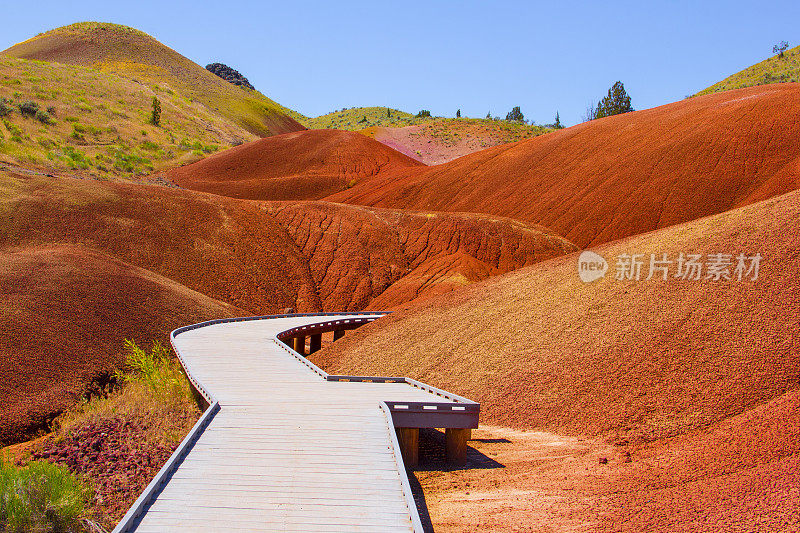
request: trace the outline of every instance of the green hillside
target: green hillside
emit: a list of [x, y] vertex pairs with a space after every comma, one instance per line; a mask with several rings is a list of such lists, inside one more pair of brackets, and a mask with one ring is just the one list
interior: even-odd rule
[[749, 67], [697, 93], [699, 95], [747, 87], [773, 83], [794, 82], [800, 81], [800, 46], [785, 51], [783, 59], [776, 55]]
[[95, 22], [83, 22], [51, 30], [9, 48], [3, 54], [17, 58], [91, 67], [101, 72], [113, 74], [152, 86], [167, 85], [192, 101], [200, 102], [207, 108], [255, 135], [264, 136], [301, 130], [302, 126], [289, 116], [288, 110], [258, 92], [230, 84], [141, 31], [121, 25]]

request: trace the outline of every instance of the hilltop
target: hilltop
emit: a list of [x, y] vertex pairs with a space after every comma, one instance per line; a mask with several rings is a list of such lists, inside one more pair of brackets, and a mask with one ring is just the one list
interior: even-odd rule
[[769, 84], [800, 81], [800, 46], [785, 51], [783, 59], [776, 55], [742, 70], [699, 92], [694, 96], [741, 88]]
[[261, 200], [317, 199], [353, 186], [358, 183], [393, 171], [421, 166], [417, 162], [373, 140], [352, 132], [329, 130], [311, 130], [268, 137], [226, 150], [198, 162], [168, 171], [166, 175], [179, 185], [186, 188], [234, 197]]
[[730, 91], [694, 98], [651, 109], [595, 120], [520, 142], [487, 149], [441, 165], [403, 171], [362, 183], [326, 198], [331, 201], [405, 209], [479, 212], [508, 217], [547, 227], [581, 247], [603, 243], [711, 215], [792, 190], [800, 185], [800, 122], [794, 119], [800, 112], [800, 85], [779, 84]]
[[414, 125], [403, 127], [387, 127], [377, 126], [366, 129], [360, 132], [428, 165], [438, 165], [487, 148], [532, 138], [554, 130], [546, 127], [496, 119], [446, 118], [437, 118]]
[[382, 107], [356, 107], [337, 111], [314, 118], [303, 117], [298, 120], [310, 129], [332, 129], [356, 131], [374, 139], [410, 157], [426, 164], [439, 164], [485, 148], [530, 138], [552, 131], [547, 127], [494, 119], [422, 117], [399, 110]]
[[82, 22], [54, 29], [9, 48], [1, 53], [18, 58], [92, 67], [100, 72], [110, 73], [150, 85], [166, 86], [192, 101], [196, 101], [247, 131], [258, 136], [265, 136], [304, 129], [289, 116], [286, 109], [258, 92], [232, 85], [141, 31], [121, 25], [95, 22]]
[[[6, 98], [6, 113], [0, 124], [0, 161], [31, 167], [72, 172], [81, 175], [135, 177], [187, 162], [195, 161], [230, 145], [255, 140], [257, 136], [165, 85], [147, 85], [119, 75], [98, 71], [94, 68], [11, 58], [0, 56], [0, 98]], [[153, 97], [158, 98], [162, 109], [160, 127], [150, 124]], [[23, 117], [19, 106], [35, 104], [43, 115]]]

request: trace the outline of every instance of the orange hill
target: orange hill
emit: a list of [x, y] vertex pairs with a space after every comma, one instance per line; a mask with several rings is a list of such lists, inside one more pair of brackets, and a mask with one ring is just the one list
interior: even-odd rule
[[[611, 271], [603, 280], [587, 284], [579, 280], [575, 253], [541, 263], [466, 288], [451, 295], [429, 299], [350, 334], [319, 355], [322, 364], [340, 373], [407, 375], [481, 401], [484, 422], [581, 434], [619, 434], [621, 438], [645, 440], [675, 434], [730, 416], [793, 389], [800, 383], [798, 352], [800, 294], [796, 289], [800, 273], [800, 236], [795, 228], [800, 215], [800, 190], [730, 212], [601, 246], [596, 250], [609, 260]], [[613, 277], [615, 258], [623, 253], [668, 254], [674, 261], [680, 252], [763, 254], [760, 276], [756, 281], [668, 280], [616, 281]]]
[[[0, 344], [0, 392], [19, 390], [15, 406], [0, 416], [0, 443], [22, 439], [77, 398], [94, 375], [118, 367], [121, 342], [127, 336], [145, 342], [152, 338], [164, 340], [172, 327], [216, 316], [270, 314], [293, 308], [300, 312], [393, 306], [445, 292], [477, 280], [577, 249], [569, 242], [544, 230], [491, 216], [411, 214], [385, 210], [307, 202], [298, 205], [249, 201], [162, 187], [39, 176], [23, 176], [0, 171], [0, 266], [0, 289], [5, 307], [0, 316], [0, 330], [8, 333]], [[45, 398], [28, 406], [20, 402], [24, 396]], [[39, 357], [48, 357], [48, 364], [37, 363]]]
[[318, 294], [324, 308], [350, 310], [391, 308], [416, 299], [426, 298], [540, 261], [575, 251], [578, 247], [544, 228], [531, 226], [507, 219], [482, 215], [443, 213], [419, 213], [318, 202], [269, 203], [267, 209], [292, 237], [308, 264]]
[[145, 345], [155, 339], [166, 342], [165, 333], [178, 326], [209, 319], [241, 315], [241, 310], [188, 289], [173, 281], [106, 255], [78, 246], [45, 246], [0, 251], [0, 295], [5, 309], [0, 318], [4, 334], [0, 338], [0, 395], [3, 399], [3, 408], [0, 412], [0, 443], [11, 443], [22, 439], [32, 431], [44, 427], [61, 410], [75, 405], [88, 383], [104, 374], [111, 375], [121, 365], [122, 339], [131, 338]]
[[693, 98], [660, 107], [596, 120], [525, 141], [481, 151], [441, 165], [383, 176], [330, 196], [328, 200], [376, 206], [425, 210], [480, 212], [503, 216], [548, 227], [581, 247], [602, 243], [718, 213], [795, 189], [800, 179], [800, 120], [800, 85], [782, 84], [750, 88]]
[[168, 175], [182, 187], [239, 198], [267, 200], [317, 199], [350, 187], [363, 180], [369, 180], [392, 171], [421, 166], [418, 162], [382, 144], [357, 133], [333, 130], [311, 130], [269, 137], [229, 149], [200, 161], [169, 171]]
[[[796, 495], [800, 465], [800, 327], [796, 318], [800, 315], [800, 235], [795, 229], [800, 216], [800, 190], [725, 213], [601, 246], [596, 250], [611, 262], [612, 274], [586, 285], [577, 276], [577, 254], [554, 259], [471, 286], [451, 295], [429, 299], [350, 333], [315, 356], [315, 361], [333, 373], [407, 375], [482, 401], [482, 423], [576, 435], [589, 444], [601, 439], [616, 445], [606, 466], [563, 448], [562, 455], [543, 464], [534, 458], [523, 474], [492, 475], [494, 486], [477, 476], [455, 493], [428, 475], [423, 483], [452, 506], [462, 497], [468, 504], [451, 511], [486, 518], [496, 501], [513, 500], [511, 511], [538, 515], [577, 517], [603, 531], [790, 530], [799, 525], [800, 503]], [[681, 252], [763, 254], [762, 268], [756, 281], [614, 281], [614, 257], [633, 252], [677, 255]], [[560, 470], [556, 499], [542, 512], [542, 493], [528, 490], [548, 481], [553, 469]], [[495, 427], [490, 434], [523, 455], [532, 452], [513, 443], [521, 438], [514, 430]], [[621, 460], [625, 452], [632, 453], [632, 463]], [[591, 504], [575, 503], [576, 493]], [[515, 530], [509, 522], [495, 530]], [[561, 446], [570, 439], [552, 436]], [[462, 519], [452, 531], [466, 527]]]

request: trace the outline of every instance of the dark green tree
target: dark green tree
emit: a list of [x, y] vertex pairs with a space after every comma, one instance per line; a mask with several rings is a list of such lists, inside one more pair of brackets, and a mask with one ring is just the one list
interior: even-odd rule
[[160, 126], [161, 112], [161, 105], [159, 100], [154, 95], [152, 102], [152, 110], [151, 114], [150, 123], [155, 126]]
[[635, 110], [631, 104], [631, 99], [625, 90], [623, 83], [618, 80], [609, 90], [607, 95], [599, 102], [592, 118], [596, 119], [628, 112]]
[[524, 122], [524, 116], [521, 111], [519, 106], [517, 106], [512, 109], [512, 111], [507, 114], [506, 119], [507, 121]]
[[391, 117], [391, 113], [389, 108], [387, 106], [387, 117]]
[[773, 46], [773, 53], [777, 53], [779, 58], [784, 58], [784, 53], [788, 48], [788, 43], [785, 41], [781, 41], [781, 42]]
[[418, 118], [431, 117], [431, 112], [428, 110], [424, 110], [423, 108], [417, 115]]
[[563, 126], [560, 121], [560, 116], [558, 111], [557, 111], [554, 124], [555, 129], [561, 129], [564, 127]]
[[460, 109], [458, 109], [456, 114], [456, 118], [461, 118], [461, 113]]

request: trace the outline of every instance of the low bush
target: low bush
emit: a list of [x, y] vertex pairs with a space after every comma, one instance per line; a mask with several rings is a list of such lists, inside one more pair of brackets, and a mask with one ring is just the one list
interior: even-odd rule
[[35, 114], [35, 118], [40, 122], [47, 125], [50, 125], [54, 123], [54, 121], [49, 113], [41, 110], [37, 110]]
[[26, 101], [19, 104], [18, 108], [21, 115], [33, 118], [39, 110], [39, 104], [35, 102], [31, 101]]
[[4, 98], [0, 98], [0, 118], [9, 115], [13, 110], [12, 106], [10, 105], [11, 101]]
[[65, 466], [44, 462], [33, 462], [23, 467], [18, 467], [0, 460], [0, 530], [11, 533], [19, 533], [37, 531], [83, 531], [82, 517], [84, 512], [87, 491], [74, 475]]

